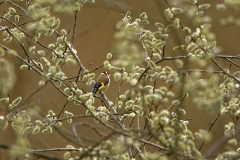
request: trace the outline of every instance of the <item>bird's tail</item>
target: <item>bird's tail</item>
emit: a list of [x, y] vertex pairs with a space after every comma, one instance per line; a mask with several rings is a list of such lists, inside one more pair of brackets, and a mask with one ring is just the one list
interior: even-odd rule
[[97, 87], [93, 87], [92, 91], [93, 95], [94, 93], [95, 95], [98, 89]]
[[97, 94], [96, 93], [101, 86], [102, 84], [98, 82], [94, 84], [92, 91], [93, 94]]

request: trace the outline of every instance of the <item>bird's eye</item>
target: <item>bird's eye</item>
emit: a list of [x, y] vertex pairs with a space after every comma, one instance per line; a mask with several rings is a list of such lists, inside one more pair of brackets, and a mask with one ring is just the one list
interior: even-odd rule
[[104, 73], [107, 75], [111, 75], [109, 73], [105, 71]]

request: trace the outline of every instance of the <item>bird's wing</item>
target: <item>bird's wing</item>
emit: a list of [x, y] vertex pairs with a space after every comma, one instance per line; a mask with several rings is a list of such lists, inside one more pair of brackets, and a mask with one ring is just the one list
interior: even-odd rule
[[97, 94], [95, 93], [100, 89], [104, 87], [104, 83], [96, 82], [93, 87], [92, 92], [93, 94]]

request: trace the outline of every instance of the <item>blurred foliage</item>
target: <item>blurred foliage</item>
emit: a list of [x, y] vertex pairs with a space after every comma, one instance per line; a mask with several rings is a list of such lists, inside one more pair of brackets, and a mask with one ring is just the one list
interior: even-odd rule
[[9, 91], [10, 90], [12, 89], [16, 80], [16, 76], [14, 72], [14, 68], [12, 64], [7, 60], [3, 58], [0, 58], [0, 95], [1, 97], [6, 96], [6, 95]]

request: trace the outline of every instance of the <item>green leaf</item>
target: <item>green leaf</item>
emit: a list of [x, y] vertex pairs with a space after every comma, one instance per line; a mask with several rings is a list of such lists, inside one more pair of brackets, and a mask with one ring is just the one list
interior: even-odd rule
[[179, 28], [180, 26], [180, 22], [178, 18], [175, 18], [175, 19], [173, 23], [175, 28]]
[[192, 4], [196, 4], [197, 2], [197, 0], [188, 0], [188, 2], [190, 2]]
[[170, 21], [174, 16], [174, 15], [168, 7], [166, 10], [165, 8], [164, 14], [168, 21]]
[[175, 60], [175, 61], [177, 68], [182, 68], [184, 64], [182, 60], [179, 59]]
[[148, 63], [151, 68], [151, 69], [155, 69], [156, 68], [156, 64], [152, 61], [150, 59]]
[[130, 30], [130, 27], [133, 27], [133, 24], [131, 23], [127, 23], [125, 26], [125, 28], [126, 32], [129, 28]]
[[12, 16], [11, 15], [8, 11], [5, 15], [4, 13], [4, 18], [7, 19], [8, 19]]
[[158, 42], [154, 45], [156, 46], [154, 47], [161, 48], [165, 45], [165, 41], [161, 41], [159, 42]]
[[12, 40], [12, 36], [10, 35], [7, 36], [7, 37], [2, 40], [7, 43], [8, 43]]
[[71, 157], [71, 153], [68, 151], [64, 153], [63, 158], [66, 159], [70, 159]]
[[163, 28], [165, 27], [164, 24], [157, 22], [155, 24], [156, 27], [164, 29]]
[[8, 97], [6, 98], [2, 98], [0, 99], [0, 103], [8, 103], [9, 102], [9, 98]]
[[12, 103], [15, 107], [16, 106], [21, 102], [22, 98], [23, 97], [20, 97], [16, 98], [15, 101], [14, 99]]
[[216, 9], [219, 11], [225, 11], [227, 8], [225, 4], [224, 3], [220, 3], [216, 5]]
[[77, 63], [75, 59], [71, 58], [68, 58], [65, 60], [66, 64], [73, 65], [75, 65]]
[[145, 39], [147, 37], [146, 34], [144, 34], [139, 37], [139, 41], [141, 41]]
[[153, 58], [157, 59], [158, 60], [162, 59], [161, 58], [160, 54], [156, 53], [153, 53]]
[[213, 42], [209, 47], [210, 50], [214, 49], [216, 46], [216, 41], [213, 41]]
[[16, 13], [16, 10], [14, 8], [10, 7], [9, 10], [10, 13]]
[[119, 98], [121, 100], [125, 100], [126, 98], [126, 96], [124, 95], [120, 95]]
[[180, 8], [176, 8], [174, 7], [171, 9], [174, 14], [184, 13], [182, 12], [184, 11]]
[[114, 72], [114, 80], [117, 81], [121, 79], [122, 75], [120, 72], [116, 72], [115, 74]]
[[146, 85], [143, 89], [146, 91], [152, 90], [153, 88], [154, 87], [150, 85]]
[[184, 49], [184, 45], [179, 45], [181, 46], [177, 46], [173, 48], [173, 51], [180, 51]]
[[43, 130], [42, 131], [43, 134], [52, 133], [52, 127], [50, 126], [48, 126]]
[[174, 30], [174, 25], [172, 24], [171, 24], [167, 25], [167, 27], [163, 30], [166, 32], [170, 32], [173, 28]]
[[0, 57], [4, 56], [5, 54], [5, 52], [3, 48], [1, 46], [0, 49]]
[[80, 11], [81, 7], [80, 3], [78, 2], [77, 2], [73, 4], [73, 8], [74, 12], [79, 11]]
[[40, 132], [40, 127], [39, 126], [35, 126], [35, 127], [32, 132], [32, 134], [36, 134]]
[[190, 52], [194, 50], [195, 48], [196, 50], [197, 45], [193, 42], [191, 42], [187, 47], [187, 49], [186, 50]]
[[199, 9], [201, 10], [205, 10], [209, 8], [210, 6], [210, 4], [201, 4], [203, 5], [199, 5]]
[[[0, 132], [6, 129], [8, 125], [8, 121], [1, 119], [0, 124]], [[3, 117], [4, 118], [2, 115], [1, 118]]]
[[189, 43], [191, 40], [191, 36], [187, 35], [189, 36], [186, 36], [185, 41], [187, 43]]
[[184, 27], [183, 30], [184, 31], [188, 34], [191, 34], [191, 29], [187, 27]]
[[162, 110], [159, 115], [160, 117], [165, 116], [169, 116], [170, 114], [168, 110]]
[[59, 27], [60, 23], [60, 19], [58, 19], [60, 18], [56, 19], [54, 23], [51, 27], [54, 31], [55, 30]]
[[149, 24], [149, 21], [147, 20], [142, 20], [142, 24], [146, 24], [144, 25]]
[[59, 59], [56, 64], [57, 66], [61, 66], [64, 62], [64, 60], [63, 59]]
[[72, 123], [72, 118], [68, 118], [67, 121], [68, 123]]
[[140, 18], [146, 20], [148, 17], [146, 13], [144, 12], [142, 12], [139, 16]]
[[27, 70], [28, 68], [28, 66], [24, 64], [20, 66], [20, 69], [23, 70]]
[[126, 18], [128, 18], [131, 14], [130, 10], [129, 12], [128, 10], [125, 15]]
[[45, 51], [43, 50], [39, 50], [38, 49], [37, 54], [42, 57], [45, 56]]
[[204, 24], [200, 26], [202, 27], [200, 28], [211, 28], [211, 24]]
[[20, 16], [19, 15], [15, 15], [14, 17], [14, 21], [18, 23], [20, 19]]
[[146, 45], [151, 48], [153, 46], [153, 42], [152, 42], [148, 40], [144, 40], [145, 45]]
[[109, 53], [108, 52], [107, 57], [108, 60], [112, 59], [112, 55], [113, 54]]

